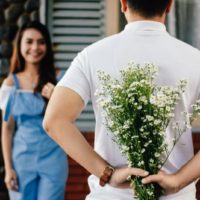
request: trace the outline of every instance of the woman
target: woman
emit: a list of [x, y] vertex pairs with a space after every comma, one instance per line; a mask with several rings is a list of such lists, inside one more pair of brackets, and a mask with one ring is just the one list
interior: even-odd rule
[[67, 175], [67, 158], [63, 150], [51, 139], [47, 135], [42, 126], [42, 122], [46, 106], [56, 83], [55, 69], [53, 65], [53, 52], [52, 52], [50, 36], [45, 26], [35, 20], [26, 24], [20, 29], [17, 35], [13, 55], [11, 62], [10, 73], [3, 83], [1, 90], [0, 101], [3, 117], [2, 130], [2, 147], [5, 166], [5, 182], [9, 191], [18, 191], [20, 199], [33, 200], [40, 199], [45, 200], [60, 200], [64, 199], [64, 191]]

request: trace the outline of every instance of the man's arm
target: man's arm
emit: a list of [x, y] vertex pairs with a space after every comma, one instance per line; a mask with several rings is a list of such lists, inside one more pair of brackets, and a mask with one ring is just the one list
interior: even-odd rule
[[[47, 107], [47, 108], [43, 124], [45, 129], [51, 138], [61, 146], [67, 154], [75, 160], [91, 173], [99, 177], [101, 176], [104, 170], [109, 164], [103, 158], [98, 155], [88, 143], [80, 132], [75, 125], [74, 122], [79, 115], [82, 110], [84, 106], [84, 102], [78, 94], [69, 88], [59, 86], [55, 88]], [[125, 167], [125, 168], [116, 169], [114, 172], [110, 181], [110, 184], [117, 187], [123, 185], [129, 175], [133, 175], [144, 176], [148, 174], [145, 171], [140, 169], [132, 168]]]
[[142, 182], [145, 184], [152, 182], [156, 182], [162, 187], [166, 190], [167, 193], [173, 193], [178, 192], [178, 191], [197, 179], [198, 178], [200, 177], [200, 152], [198, 152], [194, 157], [177, 172], [174, 174], [172, 174], [170, 175], [163, 172], [160, 172], [156, 175], [151, 175], [145, 178], [144, 178]]

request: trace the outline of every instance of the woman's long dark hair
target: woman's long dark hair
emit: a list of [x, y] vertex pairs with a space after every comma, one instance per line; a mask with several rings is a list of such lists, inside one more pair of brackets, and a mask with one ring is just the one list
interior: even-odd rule
[[40, 65], [38, 71], [39, 74], [38, 83], [35, 89], [35, 92], [41, 92], [42, 89], [44, 85], [48, 82], [50, 82], [55, 85], [56, 83], [56, 75], [53, 56], [52, 45], [49, 32], [48, 31], [45, 25], [42, 24], [38, 21], [32, 21], [23, 25], [19, 30], [16, 37], [14, 47], [12, 58], [11, 57], [10, 73], [16, 73], [21, 72], [25, 70], [25, 61], [22, 55], [20, 49], [21, 41], [24, 31], [28, 29], [34, 29], [40, 32], [42, 35], [44, 39], [45, 43], [47, 47], [47, 51], [43, 59], [41, 60]]

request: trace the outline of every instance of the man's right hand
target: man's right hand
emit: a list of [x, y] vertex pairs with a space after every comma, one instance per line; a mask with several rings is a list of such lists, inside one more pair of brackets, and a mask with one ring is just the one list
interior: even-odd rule
[[142, 183], [144, 184], [153, 183], [151, 182], [157, 183], [165, 190], [166, 194], [172, 194], [178, 192], [181, 188], [179, 182], [179, 178], [177, 174], [167, 174], [163, 171], [160, 171], [158, 174], [154, 175], [150, 175], [142, 179]]

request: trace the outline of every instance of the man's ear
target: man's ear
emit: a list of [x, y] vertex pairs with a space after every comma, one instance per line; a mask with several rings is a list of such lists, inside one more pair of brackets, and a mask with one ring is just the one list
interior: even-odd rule
[[127, 11], [127, 0], [120, 0], [121, 4], [121, 12], [124, 13]]
[[173, 2], [173, 0], [170, 0], [166, 8], [166, 13], [169, 13], [171, 9]]

